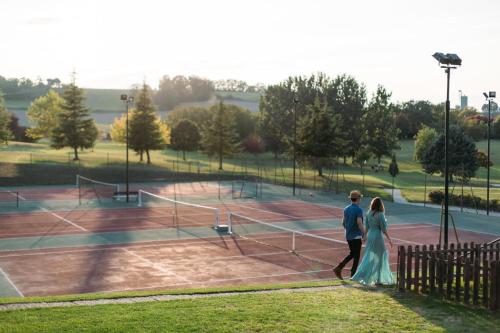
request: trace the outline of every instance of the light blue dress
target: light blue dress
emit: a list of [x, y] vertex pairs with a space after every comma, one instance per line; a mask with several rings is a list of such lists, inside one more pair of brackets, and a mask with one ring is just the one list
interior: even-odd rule
[[390, 267], [388, 253], [386, 249], [382, 232], [387, 230], [387, 222], [384, 214], [380, 212], [375, 212], [369, 211], [365, 220], [365, 227], [367, 231], [367, 239], [363, 257], [360, 265], [355, 274], [351, 279], [365, 285], [383, 284], [386, 285], [395, 284], [394, 279]]

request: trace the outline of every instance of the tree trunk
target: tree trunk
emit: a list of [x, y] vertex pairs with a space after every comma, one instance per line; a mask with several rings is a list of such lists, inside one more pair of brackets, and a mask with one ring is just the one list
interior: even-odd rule
[[322, 167], [318, 167], [318, 176], [322, 177], [323, 176], [323, 172]]
[[183, 151], [183, 160], [185, 161], [186, 160], [185, 156], [185, 152], [183, 149], [182, 153]]
[[394, 177], [392, 177], [392, 199], [394, 203]]
[[73, 147], [74, 149], [74, 156], [73, 160], [79, 160], [78, 153], [78, 149], [77, 147]]
[[347, 160], [346, 162], [347, 159], [347, 156], [343, 156], [343, 164], [346, 165], [347, 164]]
[[147, 160], [147, 164], [151, 164], [151, 160], [149, 150], [150, 149], [146, 149]]
[[222, 154], [219, 154], [219, 170], [223, 170], [222, 163], [223, 161]]
[[140, 155], [139, 153], [140, 157], [140, 162], [143, 162], [143, 150], [140, 150]]

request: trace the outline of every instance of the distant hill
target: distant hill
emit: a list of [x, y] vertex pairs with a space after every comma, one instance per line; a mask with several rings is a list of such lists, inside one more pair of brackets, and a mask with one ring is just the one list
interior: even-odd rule
[[[102, 89], [84, 88], [86, 99], [86, 104], [92, 111], [93, 117], [98, 124], [105, 125], [110, 124], [125, 111], [125, 105], [120, 99], [120, 94], [128, 94], [131, 92], [126, 89]], [[216, 103], [220, 98], [227, 104], [233, 104], [248, 109], [253, 112], [259, 111], [259, 104], [260, 94], [247, 92], [230, 92], [216, 91], [215, 96], [209, 100], [201, 102], [191, 102], [183, 103], [176, 107], [189, 106], [208, 107]], [[7, 109], [19, 118], [20, 125], [25, 126], [29, 125], [29, 121], [26, 115], [26, 111], [31, 103], [31, 100], [18, 100], [6, 99], [5, 102]], [[169, 110], [161, 110], [159, 116], [165, 117]]]

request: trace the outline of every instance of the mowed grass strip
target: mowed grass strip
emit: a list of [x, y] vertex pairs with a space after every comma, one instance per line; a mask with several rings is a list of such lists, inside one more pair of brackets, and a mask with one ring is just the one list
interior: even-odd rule
[[474, 309], [421, 296], [397, 293], [392, 289], [372, 290], [353, 288], [343, 288], [333, 291], [328, 291], [243, 295], [172, 301], [115, 305], [83, 306], [60, 308], [5, 311], [0, 313], [0, 332], [72, 332], [76, 330], [82, 332], [227, 332], [497, 332], [500, 325], [500, 317], [484, 309]]

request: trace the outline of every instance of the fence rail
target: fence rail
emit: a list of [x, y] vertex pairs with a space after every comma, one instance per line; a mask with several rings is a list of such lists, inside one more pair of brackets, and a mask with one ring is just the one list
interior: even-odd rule
[[397, 289], [402, 292], [409, 291], [437, 296], [463, 303], [486, 307], [492, 310], [500, 310], [500, 244], [498, 239], [488, 244], [460, 243], [442, 247], [438, 245], [408, 247], [402, 246], [398, 247]]

